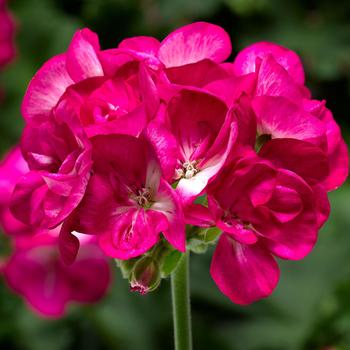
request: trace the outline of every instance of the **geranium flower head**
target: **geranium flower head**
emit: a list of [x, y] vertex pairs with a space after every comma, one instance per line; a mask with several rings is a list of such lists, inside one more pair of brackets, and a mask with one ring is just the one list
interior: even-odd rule
[[[233, 62], [225, 62], [231, 53], [231, 40], [220, 26], [204, 22], [197, 22], [177, 29], [161, 40], [146, 35], [123, 39], [116, 48], [102, 50], [97, 35], [88, 29], [77, 30], [66, 52], [52, 58], [43, 65], [30, 82], [22, 104], [22, 113], [26, 123], [21, 142], [21, 150], [10, 155], [0, 169], [0, 191], [4, 192], [4, 203], [0, 202], [2, 225], [16, 235], [17, 246], [8, 266], [10, 284], [27, 298], [32, 305], [43, 312], [59, 316], [68, 300], [85, 298], [82, 291], [77, 297], [69, 282], [81, 275], [87, 285], [92, 281], [80, 261], [87, 247], [84, 238], [97, 243], [105, 255], [115, 259], [123, 274], [131, 282], [131, 289], [146, 293], [159, 286], [160, 280], [174, 271], [186, 249], [201, 253], [219, 238], [211, 266], [211, 275], [221, 291], [235, 303], [248, 304], [271, 294], [279, 280], [278, 258], [298, 260], [310, 253], [316, 243], [319, 230], [330, 215], [327, 192], [341, 186], [348, 174], [348, 152], [339, 128], [325, 102], [312, 99], [311, 92], [306, 86], [302, 61], [295, 52], [274, 43], [262, 42], [254, 44], [239, 52]], [[42, 279], [47, 274], [46, 265], [57, 282], [49, 293]], [[18, 270], [24, 263], [33, 268], [33, 281]], [[33, 236], [33, 243], [19, 243], [18, 231]], [[32, 262], [32, 253], [43, 249], [46, 253], [38, 261]], [[19, 285], [20, 278], [33, 284], [34, 288]], [[35, 269], [40, 265], [41, 274], [37, 279]], [[38, 300], [44, 292], [43, 304]]]

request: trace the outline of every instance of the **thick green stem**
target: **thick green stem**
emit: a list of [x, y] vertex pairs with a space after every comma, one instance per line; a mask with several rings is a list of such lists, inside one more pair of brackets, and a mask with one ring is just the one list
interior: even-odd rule
[[172, 274], [171, 278], [172, 296], [173, 319], [174, 327], [175, 349], [178, 350], [192, 350], [192, 340], [191, 317], [190, 299], [189, 280], [189, 252], [182, 255], [182, 257], [176, 269]]

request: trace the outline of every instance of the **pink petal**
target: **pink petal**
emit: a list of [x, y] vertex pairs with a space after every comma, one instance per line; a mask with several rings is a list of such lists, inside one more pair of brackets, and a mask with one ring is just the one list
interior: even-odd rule
[[106, 259], [96, 245], [92, 243], [83, 243], [76, 262], [68, 267], [60, 261], [57, 249], [57, 236], [56, 231], [46, 231], [29, 239], [25, 238], [16, 241], [16, 248], [5, 267], [4, 274], [9, 286], [22, 296], [36, 312], [45, 317], [62, 317], [69, 302], [73, 301], [84, 302], [94, 302], [101, 298], [105, 293], [109, 284], [110, 278], [109, 266]]
[[210, 271], [211, 275], [221, 292], [231, 299], [235, 303], [245, 305], [266, 297], [270, 295], [278, 283], [279, 277], [279, 269], [277, 263], [269, 252], [265, 249], [257, 244], [251, 245], [244, 245], [236, 242], [224, 233], [220, 238], [212, 260]]
[[254, 146], [256, 141], [257, 125], [256, 117], [254, 112], [251, 106], [251, 101], [249, 97], [244, 94], [233, 104], [228, 113], [232, 113], [232, 117], [237, 123], [237, 143], [244, 145]]
[[[231, 211], [243, 219], [255, 222], [257, 219], [253, 208], [265, 205], [270, 199], [276, 185], [276, 170], [268, 163], [256, 157], [255, 153], [250, 148], [246, 151], [242, 149], [241, 157], [227, 164], [221, 174], [215, 180], [209, 191], [211, 196], [209, 196], [208, 201], [211, 211], [217, 207], [221, 207], [223, 211]], [[217, 212], [217, 220], [221, 218], [224, 213]]]
[[78, 82], [84, 79], [104, 75], [102, 67], [98, 57], [98, 52], [100, 51], [100, 47], [97, 35], [88, 29], [86, 28], [76, 32], [74, 35], [67, 52], [67, 69], [70, 75], [75, 82]]
[[231, 237], [236, 241], [243, 244], [252, 244], [256, 243], [258, 239], [254, 232], [250, 229], [249, 228], [245, 228], [243, 224], [238, 222], [238, 221], [228, 223], [221, 220], [220, 219], [217, 223], [216, 221], [216, 226], [226, 234]]
[[61, 317], [64, 313], [66, 304], [69, 299], [70, 293], [70, 288], [65, 281], [64, 276], [59, 273], [55, 260], [48, 261], [47, 257], [55, 253], [55, 247], [51, 245], [43, 245], [27, 250], [17, 251], [11, 258], [6, 267], [5, 274], [7, 282], [11, 288], [24, 297], [29, 304], [38, 312], [44, 316], [49, 317]]
[[243, 76], [237, 77], [231, 77], [224, 79], [218, 79], [209, 83], [205, 87], [205, 89], [223, 99], [230, 108], [243, 93], [250, 95], [254, 92], [256, 83], [256, 74], [248, 74]]
[[[124, 193], [122, 188], [115, 201], [114, 198], [114, 189], [113, 187], [106, 178], [95, 173], [90, 179], [85, 195], [77, 210], [78, 219], [75, 226], [75, 230], [86, 234], [99, 235], [108, 230], [108, 228], [111, 218], [128, 210], [130, 206], [129, 203], [122, 203], [122, 201], [127, 194]], [[115, 212], [118, 207], [122, 207]], [[122, 204], [126, 204], [123, 207]]]
[[142, 140], [132, 136], [118, 134], [120, 135], [103, 135], [97, 136], [91, 139], [93, 150], [94, 170], [101, 174], [110, 174], [110, 172], [117, 172], [120, 177], [125, 184], [131, 184], [140, 188], [145, 184], [148, 160], [149, 161], [147, 144]]
[[[317, 233], [319, 228], [318, 215], [319, 208], [315, 203], [317, 199], [312, 190], [300, 177], [293, 173], [286, 170], [280, 170], [278, 177], [278, 181], [279, 185], [288, 188], [293, 191], [297, 192], [300, 199], [295, 198], [289, 203], [287, 203], [286, 193], [279, 194], [277, 204], [277, 198], [273, 196], [271, 206], [272, 210], [288, 211], [293, 210], [289, 214], [291, 220], [276, 226], [278, 233], [271, 236], [266, 240], [266, 244], [272, 253], [282, 258], [296, 260], [304, 258], [311, 251], [315, 244], [317, 239]], [[295, 215], [299, 205], [297, 201], [302, 200], [302, 209], [298, 215]], [[258, 232], [263, 231], [258, 227]], [[284, 216], [285, 220], [288, 217]]]
[[299, 215], [303, 209], [303, 204], [299, 194], [296, 190], [286, 187], [279, 185], [277, 185], [273, 194], [269, 202], [269, 208], [273, 213], [279, 222], [283, 223], [291, 221]]
[[192, 202], [195, 196], [199, 195], [215, 177], [224, 165], [235, 141], [237, 136], [237, 124], [233, 122], [227, 127], [224, 125], [214, 145], [207, 153], [208, 159], [204, 159], [200, 164], [200, 168], [199, 172], [189, 179], [183, 178], [178, 182], [177, 191], [184, 202]]
[[328, 198], [327, 193], [323, 185], [317, 185], [312, 187], [313, 192], [315, 200], [314, 201], [316, 206], [317, 216], [317, 220], [318, 228], [321, 228], [325, 223], [328, 219], [330, 214], [330, 203]]
[[[128, 49], [109, 49], [98, 52], [98, 57], [101, 64], [103, 68], [105, 75], [110, 77], [114, 77], [118, 70], [127, 63], [139, 60], [143, 60], [146, 55], [149, 59], [154, 57]], [[155, 60], [159, 63], [158, 59]]]
[[349, 153], [348, 148], [344, 140], [342, 138], [338, 144], [334, 151], [330, 155], [329, 159], [330, 165], [330, 174], [326, 181], [325, 180], [325, 185], [328, 191], [334, 190], [341, 186], [344, 182], [348, 176], [349, 172]]
[[73, 224], [72, 220], [68, 218], [63, 224], [60, 233], [58, 241], [58, 246], [61, 257], [63, 262], [67, 265], [73, 264], [76, 259], [79, 249], [80, 245], [79, 240], [72, 232]]
[[339, 126], [334, 119], [332, 114], [330, 110], [324, 107], [324, 103], [320, 102], [321, 106], [321, 108], [320, 106], [321, 112], [316, 114], [313, 110], [312, 114], [319, 118], [324, 124], [325, 125], [327, 140], [327, 146], [328, 153], [332, 153], [338, 145], [341, 139], [342, 139], [340, 127]]
[[142, 102], [143, 100], [144, 102], [147, 114], [150, 119], [154, 117], [158, 109], [160, 103], [158, 90], [152, 78], [150, 71], [144, 63], [140, 63], [139, 74], [139, 82]]
[[32, 171], [23, 176], [16, 186], [13, 193], [10, 207], [14, 216], [25, 224], [50, 228], [54, 227], [61, 223], [79, 204], [84, 194], [90, 175], [91, 161], [89, 151], [84, 151], [77, 159], [74, 165], [73, 174], [49, 173], [45, 171]]
[[32, 79], [28, 87], [24, 97], [21, 109], [22, 114], [27, 121], [41, 122], [47, 120], [52, 109], [56, 105], [60, 98], [66, 90], [73, 82], [66, 69], [66, 55], [62, 54], [54, 57], [47, 61], [39, 70]]
[[170, 244], [180, 251], [185, 252], [186, 248], [185, 226], [185, 222], [180, 199], [175, 192], [168, 183], [163, 180], [161, 180], [158, 192], [155, 198], [155, 202], [150, 209], [161, 212], [167, 219], [168, 223], [168, 227], [163, 232], [164, 236]]
[[296, 83], [283, 67], [278, 64], [272, 55], [266, 55], [261, 62], [258, 73], [258, 76], [256, 88], [256, 96], [282, 96], [292, 101], [296, 102], [301, 101], [304, 97], [308, 97], [303, 87]]
[[208, 59], [204, 59], [204, 60], [176, 67], [168, 68], [165, 70], [167, 77], [172, 84], [176, 84], [185, 86], [189, 86], [202, 87], [210, 83], [219, 79], [224, 79], [229, 77], [226, 71], [218, 64]]
[[119, 43], [118, 48], [123, 49], [131, 50], [153, 56], [156, 56], [159, 48], [160, 46], [160, 42], [156, 39], [152, 37], [146, 36], [136, 36], [138, 37], [133, 37], [122, 40], [120, 44]]
[[162, 171], [162, 175], [166, 180], [170, 181], [173, 179], [178, 158], [178, 148], [177, 143], [174, 137], [168, 129], [161, 123], [157, 120], [153, 120], [155, 121], [150, 122], [144, 132], [147, 138], [153, 146], [159, 160]]
[[183, 210], [184, 210], [186, 224], [189, 224], [195, 226], [207, 228], [207, 227], [211, 227], [215, 225], [215, 219], [213, 214], [210, 210], [210, 209], [199, 204], [191, 204], [184, 206]]
[[67, 276], [71, 287], [71, 300], [83, 303], [91, 303], [96, 302], [102, 298], [106, 293], [111, 281], [111, 273], [109, 265], [106, 258], [98, 247], [94, 244], [90, 243], [82, 244], [82, 245], [76, 260], [71, 266], [65, 267]]
[[0, 164], [0, 206], [4, 205], [8, 205], [13, 189], [16, 183], [22, 175], [29, 171], [27, 162], [24, 159], [21, 153], [19, 146], [15, 146], [5, 155]]
[[153, 210], [146, 211], [142, 209], [131, 209], [113, 219], [109, 224], [108, 230], [100, 236], [99, 244], [105, 254], [111, 257], [125, 260], [139, 256], [148, 251], [159, 239], [159, 234], [168, 227], [164, 214]]
[[15, 218], [8, 207], [7, 207], [0, 210], [0, 226], [6, 234], [11, 235], [17, 236], [22, 235], [31, 235], [37, 233], [31, 229], [26, 225], [25, 225], [20, 221]]
[[211, 145], [219, 132], [225, 120], [227, 109], [224, 103], [214, 96], [201, 92], [189, 90], [181, 90], [170, 102], [167, 108], [169, 128], [177, 140], [182, 157], [186, 160], [191, 160], [195, 152], [200, 159]]
[[292, 139], [273, 139], [264, 144], [259, 153], [259, 156], [268, 159], [273, 162], [276, 166], [290, 170], [298, 174], [306, 181], [311, 184], [319, 183], [323, 181], [328, 177], [329, 169], [328, 157], [321, 149], [308, 142]]
[[300, 140], [308, 141], [317, 145], [320, 145], [325, 142], [325, 129], [323, 123], [317, 118], [299, 108], [299, 106], [282, 97], [260, 96], [262, 97], [255, 97], [252, 103], [253, 108], [256, 114], [258, 123], [258, 133], [261, 135], [271, 135], [272, 138], [292, 138]]
[[105, 123], [97, 124], [90, 125], [85, 128], [86, 133], [89, 138], [100, 135], [127, 134], [125, 135], [139, 136], [142, 131], [146, 126], [148, 121], [148, 118], [144, 108], [140, 107], [114, 120]]
[[15, 218], [30, 226], [39, 226], [44, 219], [44, 211], [42, 207], [42, 202], [48, 190], [42, 177], [36, 171], [25, 174], [17, 184], [13, 192], [12, 199], [10, 205], [10, 209]]
[[176, 30], [169, 34], [161, 43], [158, 55], [160, 60], [164, 63], [166, 67], [175, 67], [197, 62], [206, 59], [210, 59], [216, 62], [223, 62], [230, 54], [232, 49], [230, 39], [227, 33], [220, 27], [209, 23], [201, 22], [190, 24]]
[[272, 55], [278, 64], [280, 64], [298, 84], [304, 84], [305, 77], [304, 76], [304, 72], [301, 60], [296, 53], [282, 46], [268, 42], [259, 42], [251, 45], [239, 52], [234, 61], [234, 67], [236, 74], [241, 75], [257, 71], [256, 60], [258, 58], [262, 59], [268, 55]]

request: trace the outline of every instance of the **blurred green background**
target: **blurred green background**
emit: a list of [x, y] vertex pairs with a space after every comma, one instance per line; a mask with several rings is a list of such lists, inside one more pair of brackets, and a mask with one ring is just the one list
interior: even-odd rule
[[[0, 85], [7, 95], [0, 106], [0, 149], [1, 155], [18, 140], [23, 125], [19, 111], [20, 103], [29, 80], [42, 63], [53, 55], [65, 51], [75, 30], [87, 26], [98, 33], [103, 48], [114, 47], [124, 37], [136, 35], [151, 35], [161, 38], [177, 26], [198, 20], [206, 20], [223, 26], [231, 36], [235, 52], [256, 40], [271, 40], [295, 50], [301, 55], [307, 75], [307, 83], [316, 99], [325, 98], [342, 128], [344, 136], [349, 142], [350, 123], [348, 107], [350, 92], [350, 0], [296, 0], [292, 1], [264, 0], [12, 0], [9, 6], [17, 20], [18, 31], [17, 38], [18, 55], [15, 62], [0, 74]], [[248, 307], [235, 306], [219, 292], [209, 275], [211, 252], [192, 257], [191, 282], [193, 321], [195, 349], [252, 350], [330, 350], [350, 349], [350, 182], [330, 195], [333, 210], [329, 221], [321, 232], [318, 245], [309, 257], [299, 262], [281, 262], [282, 274], [278, 288], [270, 298]], [[81, 307], [72, 306], [66, 318], [56, 321], [41, 320], [25, 308], [25, 304], [0, 282], [0, 349], [41, 350], [95, 349], [152, 350], [173, 348], [169, 282], [165, 280], [157, 292], [144, 296], [129, 293], [127, 282], [123, 279], [115, 268], [114, 283], [106, 298], [97, 306]]]

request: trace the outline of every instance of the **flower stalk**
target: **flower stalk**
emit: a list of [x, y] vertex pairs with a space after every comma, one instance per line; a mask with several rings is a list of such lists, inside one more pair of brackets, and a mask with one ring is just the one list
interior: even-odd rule
[[191, 315], [190, 299], [189, 272], [189, 252], [186, 252], [182, 257], [176, 269], [171, 276], [172, 305], [173, 311], [174, 336], [175, 344], [175, 350], [192, 350], [192, 338]]

